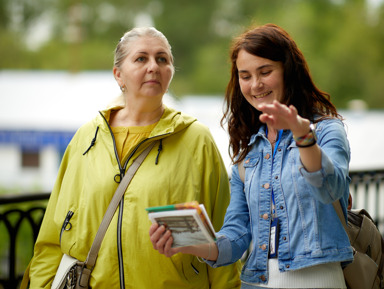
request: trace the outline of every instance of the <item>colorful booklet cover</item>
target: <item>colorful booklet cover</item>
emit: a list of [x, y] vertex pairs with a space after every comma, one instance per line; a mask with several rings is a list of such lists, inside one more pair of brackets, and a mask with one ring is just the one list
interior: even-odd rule
[[167, 229], [171, 230], [174, 241], [172, 247], [180, 247], [214, 242], [216, 240], [215, 231], [206, 212], [204, 205], [195, 201], [178, 204], [146, 208], [150, 220], [154, 223], [156, 222], [160, 225], [164, 225]]

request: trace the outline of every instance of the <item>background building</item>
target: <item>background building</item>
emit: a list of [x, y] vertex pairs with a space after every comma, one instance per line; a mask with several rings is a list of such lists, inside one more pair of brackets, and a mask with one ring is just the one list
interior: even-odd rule
[[[55, 71], [5, 71], [0, 71], [0, 189], [8, 192], [17, 192], [50, 191], [53, 186], [62, 156], [72, 136], [80, 126], [95, 117], [109, 102], [120, 94], [119, 88], [115, 81], [111, 71], [101, 71], [74, 73]], [[384, 155], [380, 146], [384, 140], [384, 136], [381, 132], [381, 127], [384, 123], [384, 111], [366, 111], [362, 105], [355, 106], [361, 102], [355, 101], [353, 110], [340, 111], [345, 118], [346, 128], [352, 149], [351, 170], [384, 169]], [[222, 115], [223, 97], [215, 96], [186, 96], [178, 100], [167, 95], [165, 103], [184, 112], [195, 116], [211, 129], [229, 172], [230, 166], [230, 159], [228, 155], [228, 136], [219, 123]]]

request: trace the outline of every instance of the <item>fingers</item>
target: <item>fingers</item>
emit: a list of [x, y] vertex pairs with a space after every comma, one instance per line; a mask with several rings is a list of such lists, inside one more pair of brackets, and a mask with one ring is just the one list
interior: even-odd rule
[[[162, 235], [155, 244], [155, 246], [154, 248], [160, 252], [158, 253], [165, 254], [170, 250], [172, 244], [171, 231], [169, 230], [165, 230], [165, 228], [164, 227], [164, 232]], [[170, 239], [171, 237], [171, 241]]]
[[165, 226], [160, 226], [156, 223], [155, 223], [153, 224], [152, 224], [149, 231], [150, 239], [152, 243], [154, 249], [157, 250], [161, 249], [161, 244], [164, 244], [166, 240], [163, 239], [163, 236], [166, 230]]
[[151, 236], [157, 229], [159, 227], [157, 223], [153, 223], [150, 227], [149, 233], [150, 235]]
[[293, 105], [287, 106], [282, 104], [275, 100], [270, 104], [262, 104], [258, 106], [258, 110], [262, 112], [259, 118], [261, 122], [266, 123], [267, 125], [276, 129], [289, 129], [296, 124], [298, 116], [297, 110]]
[[262, 112], [263, 114], [274, 115], [278, 115], [282, 114], [285, 115], [289, 115], [293, 113], [294, 111], [291, 109], [295, 109], [294, 106], [287, 107], [286, 105], [282, 104], [276, 100], [275, 100], [270, 104], [262, 104], [258, 106], [258, 110]]
[[164, 254], [166, 257], [170, 257], [175, 254], [179, 252], [178, 251], [177, 249], [172, 248], [173, 240], [172, 236], [171, 231], [166, 229], [164, 225], [160, 226], [156, 223], [151, 225], [150, 230], [149, 229], [150, 240], [154, 249], [158, 251], [160, 254]]
[[[164, 251], [163, 253], [166, 257], [170, 257], [174, 255], [176, 252], [177, 254], [177, 250], [173, 249], [172, 247], [173, 241], [173, 237], [172, 239], [171, 233], [170, 236], [166, 242], [164, 247]], [[170, 233], [170, 231], [167, 231], [168, 234], [168, 232]]]

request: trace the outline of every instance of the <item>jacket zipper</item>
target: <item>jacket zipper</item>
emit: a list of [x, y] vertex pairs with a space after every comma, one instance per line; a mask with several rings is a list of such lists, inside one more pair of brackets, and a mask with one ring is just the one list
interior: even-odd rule
[[[123, 213], [124, 203], [124, 198], [122, 198], [119, 204], [119, 209], [117, 227], [117, 248], [118, 254], [119, 272], [120, 288], [125, 289], [124, 267], [122, 249], [122, 242], [121, 237]], [[145, 142], [151, 139], [159, 137], [159, 136], [154, 137], [145, 139], [136, 146], [125, 162], [123, 168], [121, 165], [121, 161], [119, 158], [117, 150], [115, 138], [111, 128], [108, 122], [104, 116], [101, 112], [99, 112], [102, 117], [107, 125], [108, 128], [112, 137], [114, 148], [115, 155], [119, 167], [120, 175], [120, 181], [122, 180], [125, 174], [125, 171], [129, 161], [141, 145]], [[168, 134], [159, 135], [163, 136]]]
[[[60, 235], [60, 243], [61, 245], [61, 240], [63, 232], [66, 230], [70, 230], [72, 228], [72, 224], [69, 222], [72, 217], [74, 213], [73, 211], [68, 211], [68, 212], [65, 219], [64, 220], [61, 230]], [[68, 225], [69, 223], [69, 227], [70, 228], [66, 229]]]
[[[125, 289], [124, 267], [123, 264], [122, 248], [121, 235], [122, 222], [122, 218], [124, 203], [124, 199], [123, 197], [120, 201], [119, 206], [118, 220], [117, 229], [117, 248], [118, 254], [119, 274], [120, 288]], [[108, 128], [113, 141], [113, 145], [116, 159], [119, 167], [120, 175], [120, 183], [125, 173], [125, 169], [121, 166], [121, 161], [119, 158], [117, 150], [115, 138], [111, 128], [108, 122], [104, 116], [101, 112], [99, 112], [102, 117], [107, 125]], [[115, 182], [116, 180], [116, 175], [115, 177]], [[128, 162], [126, 162], [125, 167], [127, 163]]]

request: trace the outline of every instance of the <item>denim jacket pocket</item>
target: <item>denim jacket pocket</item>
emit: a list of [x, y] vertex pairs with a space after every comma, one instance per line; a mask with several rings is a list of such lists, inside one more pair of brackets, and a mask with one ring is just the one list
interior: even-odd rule
[[252, 157], [247, 156], [244, 160], [243, 163], [244, 169], [243, 176], [239, 176], [241, 177], [243, 182], [244, 182], [244, 192], [247, 192], [249, 188], [250, 184], [250, 182], [252, 179], [253, 174], [255, 173], [255, 169], [258, 164], [260, 160], [260, 157], [258, 156], [250, 156]]
[[260, 158], [259, 156], [254, 157], [256, 156], [249, 157], [247, 156], [244, 160], [243, 164], [245, 168], [255, 167], [258, 163]]

